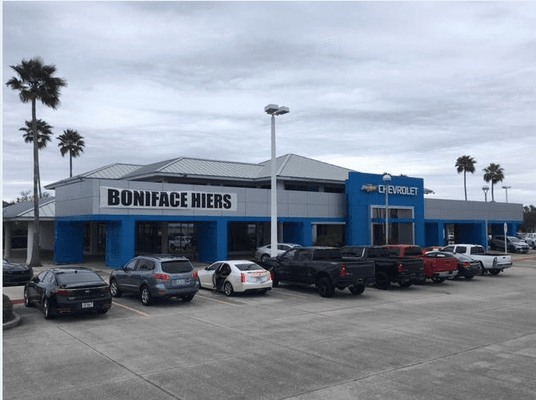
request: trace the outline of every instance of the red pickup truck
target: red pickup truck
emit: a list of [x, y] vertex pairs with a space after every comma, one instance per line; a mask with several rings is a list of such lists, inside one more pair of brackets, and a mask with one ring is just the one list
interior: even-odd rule
[[451, 254], [443, 252], [434, 252], [428, 253], [419, 246], [411, 245], [389, 245], [388, 248], [392, 251], [396, 251], [399, 257], [415, 257], [422, 258], [424, 263], [424, 269], [425, 277], [432, 280], [435, 283], [440, 283], [448, 279], [452, 279], [458, 275], [458, 260]]

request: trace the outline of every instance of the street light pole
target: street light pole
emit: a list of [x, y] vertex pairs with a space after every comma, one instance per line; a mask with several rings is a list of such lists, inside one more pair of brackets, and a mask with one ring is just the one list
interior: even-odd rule
[[482, 189], [485, 195], [485, 202], [487, 202], [487, 193], [489, 189], [489, 187], [487, 186], [483, 186]]
[[512, 188], [510, 187], [512, 186], [502, 186], [503, 189], [505, 189], [506, 197], [506, 203], [508, 203], [508, 189]]
[[275, 122], [275, 116], [285, 114], [289, 112], [288, 107], [280, 107], [274, 104], [265, 105], [265, 112], [271, 115], [271, 246], [270, 257], [277, 257], [277, 245], [278, 241], [277, 236], [277, 190], [276, 167], [276, 145]]
[[391, 182], [391, 175], [387, 174], [383, 174], [383, 180], [385, 184], [386, 203], [385, 208], [385, 243], [387, 246], [389, 243], [389, 218], [388, 197], [389, 187], [388, 183]]

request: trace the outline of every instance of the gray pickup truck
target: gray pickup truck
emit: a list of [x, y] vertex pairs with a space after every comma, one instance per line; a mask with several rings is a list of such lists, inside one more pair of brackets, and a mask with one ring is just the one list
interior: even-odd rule
[[279, 282], [283, 282], [308, 285], [315, 285], [321, 297], [332, 297], [335, 293], [335, 289], [343, 290], [348, 287], [350, 292], [357, 295], [363, 293], [367, 284], [372, 284], [375, 280], [375, 267], [373, 261], [363, 260], [348, 260], [343, 258], [339, 248], [315, 247], [300, 247], [288, 251], [274, 258], [270, 258], [263, 263], [264, 267], [273, 273], [273, 286], [277, 287]]

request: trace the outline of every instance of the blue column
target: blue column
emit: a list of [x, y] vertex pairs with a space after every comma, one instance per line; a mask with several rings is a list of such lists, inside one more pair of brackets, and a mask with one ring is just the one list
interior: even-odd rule
[[199, 224], [198, 243], [199, 241], [199, 260], [202, 262], [214, 262], [220, 260], [226, 260], [228, 257], [228, 220], [218, 220], [216, 221], [204, 222]]
[[131, 259], [135, 256], [135, 247], [136, 227], [135, 220], [128, 218], [117, 221], [108, 221], [106, 227], [106, 264], [112, 268], [121, 268]]
[[76, 222], [57, 220], [55, 230], [55, 262], [58, 264], [80, 263], [84, 261], [83, 250], [84, 252], [84, 225], [80, 222]]

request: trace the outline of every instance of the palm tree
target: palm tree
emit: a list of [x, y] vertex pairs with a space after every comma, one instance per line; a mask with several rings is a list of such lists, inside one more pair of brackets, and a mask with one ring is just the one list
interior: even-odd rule
[[504, 177], [504, 171], [502, 167], [498, 164], [491, 163], [487, 168], [483, 169], [485, 173], [483, 178], [485, 182], [491, 182], [491, 189], [492, 201], [494, 201], [494, 184], [503, 181]]
[[[37, 57], [27, 61], [23, 59], [21, 64], [9, 66], [16, 72], [19, 78], [13, 77], [5, 84], [12, 89], [19, 91], [19, 97], [22, 103], [26, 103], [31, 102], [32, 108], [32, 132], [37, 132], [36, 104], [38, 99], [44, 105], [54, 109], [58, 107], [59, 103], [60, 89], [67, 85], [64, 79], [52, 76], [56, 70], [55, 65], [44, 65], [41, 58]], [[31, 257], [29, 263], [30, 266], [37, 266], [41, 265], [39, 257], [39, 209], [38, 186], [39, 169], [38, 148], [39, 139], [33, 142], [34, 174], [34, 196], [33, 200], [34, 204], [34, 226], [35, 232], [33, 238]]]
[[471, 156], [465, 155], [463, 156], [462, 156], [457, 159], [455, 167], [457, 168], [457, 172], [459, 173], [463, 172], [464, 174], [464, 185], [465, 199], [467, 202], [466, 174], [468, 172], [474, 173], [475, 170], [474, 165], [476, 164], [476, 160], [474, 160]]
[[68, 153], [70, 157], [70, 177], [72, 177], [72, 158], [77, 157], [82, 153], [85, 146], [83, 139], [83, 137], [79, 135], [77, 131], [69, 129], [65, 130], [63, 135], [57, 137], [60, 141], [59, 145], [61, 154], [63, 156]]
[[[38, 149], [46, 148], [47, 142], [51, 142], [52, 128], [54, 128], [44, 121], [38, 118], [37, 123], [37, 128], [38, 136], [37, 134], [38, 142]], [[26, 126], [19, 129], [19, 130], [27, 132], [23, 136], [25, 143], [32, 143], [34, 137], [32, 129], [32, 123], [29, 121], [25, 121]], [[38, 180], [39, 198], [43, 198], [42, 193], [40, 181], [40, 173], [39, 171]]]

